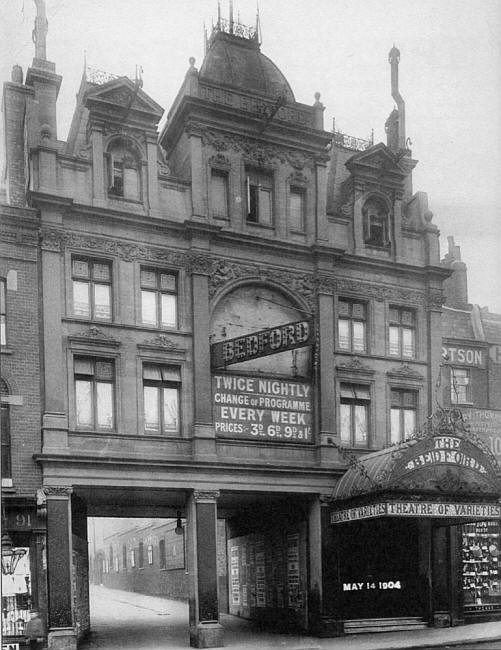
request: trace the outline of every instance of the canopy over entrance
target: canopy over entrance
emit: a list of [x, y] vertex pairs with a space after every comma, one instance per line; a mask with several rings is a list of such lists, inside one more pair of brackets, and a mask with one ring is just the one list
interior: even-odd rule
[[425, 431], [402, 443], [367, 455], [354, 462], [338, 483], [333, 495], [333, 509], [331, 513], [331, 524], [383, 516], [426, 517], [437, 517], [471, 521], [501, 518], [501, 506], [498, 502], [501, 491], [501, 471], [494, 456], [483, 442], [468, 430], [458, 410], [440, 412], [434, 417]]

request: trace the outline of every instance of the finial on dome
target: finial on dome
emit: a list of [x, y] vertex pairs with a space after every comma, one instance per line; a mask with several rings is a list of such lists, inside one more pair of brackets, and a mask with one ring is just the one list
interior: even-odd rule
[[191, 56], [189, 59], [190, 68], [193, 69], [195, 65], [196, 60], [195, 57]]
[[388, 57], [389, 62], [390, 64], [397, 63], [398, 65], [400, 58], [400, 52], [398, 48], [397, 49], [394, 43], [393, 46], [390, 51]]

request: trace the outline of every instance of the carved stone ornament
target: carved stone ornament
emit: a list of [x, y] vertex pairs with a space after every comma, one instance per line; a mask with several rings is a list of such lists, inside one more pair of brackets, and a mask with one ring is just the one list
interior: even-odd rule
[[221, 153], [209, 157], [208, 162], [211, 167], [228, 169], [231, 165], [228, 157]]
[[338, 293], [348, 292], [364, 298], [374, 298], [378, 301], [391, 300], [408, 304], [423, 305], [425, 301], [425, 296], [423, 292], [417, 290], [372, 284], [356, 280], [345, 279], [336, 279], [337, 289]]
[[80, 158], [87, 160], [91, 157], [92, 149], [92, 144], [90, 143], [80, 149], [77, 154], [77, 157]]
[[414, 368], [409, 365], [409, 363], [404, 363], [399, 367], [391, 370], [387, 372], [387, 375], [391, 377], [404, 378], [422, 380], [424, 376]]
[[114, 256], [128, 262], [136, 260], [142, 260], [160, 262], [179, 268], [185, 266], [187, 258], [185, 253], [159, 248], [142, 245], [124, 243], [119, 241], [98, 237], [94, 237], [73, 233], [67, 233], [60, 230], [47, 228], [41, 231], [41, 245], [42, 249], [56, 252], [60, 252], [66, 247]]
[[331, 294], [335, 291], [336, 285], [334, 278], [330, 276], [323, 274], [317, 274], [315, 278], [316, 286], [318, 292], [323, 293]]
[[220, 490], [211, 490], [203, 491], [195, 490], [193, 493], [194, 499], [196, 502], [205, 501], [215, 501], [219, 498], [220, 494]]
[[429, 309], [441, 310], [442, 306], [445, 301], [445, 297], [441, 289], [429, 290], [426, 302], [426, 308]]
[[212, 271], [213, 260], [210, 256], [201, 254], [194, 254], [192, 253], [187, 256], [187, 265], [190, 272], [193, 273], [204, 274], [209, 275]]
[[119, 340], [106, 334], [96, 326], [91, 326], [90, 328], [74, 335], [71, 335], [67, 338], [71, 341], [84, 341], [87, 343], [95, 343], [116, 347], [120, 346], [121, 344]]
[[129, 140], [131, 145], [139, 148], [139, 142], [144, 148], [145, 140], [145, 133], [141, 130], [127, 127], [119, 123], [115, 124], [107, 122], [103, 128], [103, 135], [106, 137], [119, 135]]
[[150, 347], [161, 348], [166, 351], [177, 352], [184, 352], [185, 350], [174, 342], [173, 340], [164, 334], [160, 334], [152, 339], [145, 340], [142, 344], [138, 344], [142, 347]]
[[304, 153], [267, 144], [264, 144], [259, 141], [238, 135], [222, 133], [211, 129], [202, 128], [202, 135], [204, 143], [211, 146], [218, 152], [232, 150], [244, 155], [246, 161], [259, 167], [272, 167], [279, 163], [288, 163], [297, 170], [301, 170], [305, 167], [312, 169], [314, 166], [314, 157]]
[[73, 488], [68, 486], [44, 486], [42, 489], [46, 497], [70, 497], [73, 491]]
[[375, 370], [372, 369], [368, 366], [362, 363], [359, 357], [354, 356], [349, 358], [348, 360], [335, 366], [339, 370], [362, 373], [367, 374], [374, 374]]

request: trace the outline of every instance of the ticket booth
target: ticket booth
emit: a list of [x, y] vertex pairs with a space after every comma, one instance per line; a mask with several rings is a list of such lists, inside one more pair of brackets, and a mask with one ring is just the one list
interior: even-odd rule
[[336, 488], [330, 516], [333, 544], [331, 563], [332, 606], [344, 632], [355, 632], [404, 629], [409, 630], [421, 627], [459, 625], [468, 620], [491, 620], [501, 615], [501, 596], [499, 573], [500, 470], [495, 459], [483, 443], [468, 432], [460, 417], [443, 412], [438, 423], [416, 438], [365, 456], [343, 475]]

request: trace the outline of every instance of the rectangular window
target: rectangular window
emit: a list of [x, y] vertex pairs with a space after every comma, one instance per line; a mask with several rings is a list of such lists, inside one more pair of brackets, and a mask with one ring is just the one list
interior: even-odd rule
[[131, 563], [131, 567], [134, 568], [136, 567], [136, 556], [135, 549], [131, 549], [130, 554]]
[[470, 372], [469, 368], [460, 368], [450, 367], [450, 395], [451, 403], [456, 404], [460, 404], [471, 403], [471, 395]]
[[273, 226], [273, 176], [268, 174], [251, 170], [247, 170], [246, 182], [247, 198], [247, 222], [253, 223], [257, 223], [268, 226]]
[[306, 193], [301, 189], [291, 187], [289, 199], [289, 226], [292, 231], [304, 232], [305, 228], [305, 223]]
[[415, 358], [415, 313], [411, 310], [399, 307], [390, 307], [389, 314], [389, 351], [390, 355], [406, 358]]
[[211, 195], [210, 199], [211, 205], [211, 212], [212, 216], [227, 219], [229, 215], [228, 206], [228, 176], [227, 172], [216, 169], [211, 169]]
[[6, 343], [6, 282], [4, 278], [0, 278], [0, 345], [5, 347]]
[[366, 306], [362, 303], [339, 298], [338, 303], [338, 349], [361, 353], [366, 352]]
[[148, 559], [148, 564], [151, 565], [153, 564], [153, 547], [152, 545], [148, 545], [147, 551]]
[[143, 324], [163, 328], [173, 328], [177, 327], [177, 277], [175, 274], [154, 269], [146, 269], [142, 268], [140, 273], [141, 287], [141, 315]]
[[369, 413], [370, 401], [370, 392], [368, 386], [355, 384], [343, 383], [340, 386], [340, 426], [341, 442], [345, 445], [356, 447], [368, 447], [368, 442]]
[[82, 357], [75, 357], [74, 364], [76, 421], [77, 428], [99, 430], [114, 430], [114, 361]]
[[12, 478], [11, 469], [11, 453], [10, 430], [9, 404], [1, 404], [0, 408], [1, 420], [0, 424], [1, 428], [1, 476], [2, 480]]
[[162, 539], [159, 542], [159, 562], [161, 570], [166, 568], [166, 552], [165, 541], [166, 540]]
[[390, 424], [391, 426], [390, 435], [392, 444], [400, 442], [410, 437], [416, 431], [417, 415], [417, 392], [412, 390], [392, 389], [391, 394]]
[[111, 320], [112, 315], [111, 304], [111, 263], [87, 259], [73, 258], [72, 263], [73, 310], [73, 316], [98, 320]]
[[126, 545], [123, 545], [122, 550], [122, 558], [123, 570], [126, 570], [127, 568], [127, 550]]
[[145, 364], [143, 370], [144, 416], [144, 426], [145, 432], [155, 435], [166, 434], [176, 434], [180, 432], [179, 399], [181, 381], [180, 368], [173, 366], [165, 366]]
[[140, 569], [144, 568], [144, 546], [143, 542], [139, 542], [138, 551], [138, 568]]

